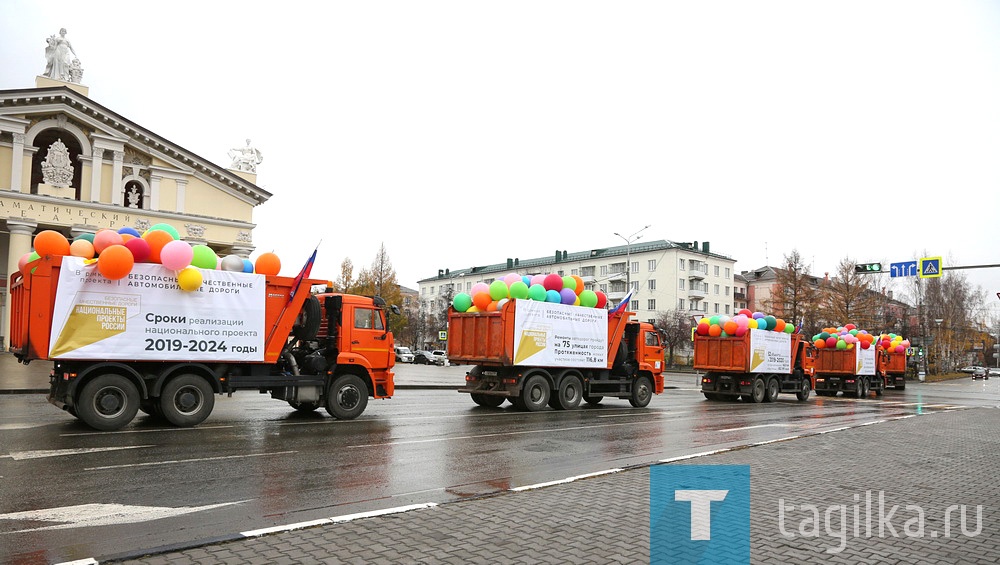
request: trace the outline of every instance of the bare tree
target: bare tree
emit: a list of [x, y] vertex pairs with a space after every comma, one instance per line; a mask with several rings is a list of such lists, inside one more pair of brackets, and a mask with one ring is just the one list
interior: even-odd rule
[[664, 312], [659, 312], [655, 319], [655, 325], [662, 335], [668, 353], [667, 364], [675, 367], [675, 351], [683, 351], [689, 349], [692, 339], [692, 318], [688, 313], [677, 310], [671, 310]]
[[872, 283], [869, 275], [855, 272], [855, 262], [849, 258], [844, 258], [838, 265], [836, 275], [828, 285], [824, 302], [820, 309], [822, 319], [820, 321], [821, 325], [835, 327], [850, 323], [869, 331], [877, 331], [874, 327], [878, 322], [878, 303], [876, 299], [877, 293], [872, 291]]
[[818, 317], [818, 309], [820, 293], [819, 283], [816, 277], [809, 274], [802, 258], [797, 249], [793, 249], [792, 253], [784, 256], [785, 268], [781, 269], [774, 269], [776, 281], [778, 287], [768, 300], [764, 300], [764, 306], [770, 310], [773, 315], [795, 325], [800, 324], [814, 326]]

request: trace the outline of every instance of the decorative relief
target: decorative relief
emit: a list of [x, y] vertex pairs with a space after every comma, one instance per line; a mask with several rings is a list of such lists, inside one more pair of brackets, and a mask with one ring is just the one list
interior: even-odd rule
[[152, 163], [152, 158], [135, 150], [130, 147], [125, 147], [123, 159], [122, 179], [134, 175], [143, 178], [149, 183], [151, 177], [149, 168]]
[[69, 187], [72, 181], [74, 170], [70, 160], [70, 155], [68, 149], [61, 139], [58, 139], [49, 146], [46, 158], [41, 164], [43, 180], [44, 183], [53, 186], [63, 188]]
[[250, 233], [246, 231], [239, 231], [236, 237], [236, 241], [248, 243], [252, 242], [252, 238]]
[[199, 239], [203, 239], [204, 237], [205, 227], [200, 225], [192, 224], [184, 224], [188, 237]]
[[135, 220], [135, 227], [138, 232], [143, 233], [151, 227], [151, 222], [147, 219], [140, 219]]

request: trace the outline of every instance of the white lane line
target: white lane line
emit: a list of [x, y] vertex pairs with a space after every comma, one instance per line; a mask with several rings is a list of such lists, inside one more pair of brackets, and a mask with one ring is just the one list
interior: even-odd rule
[[574, 476], [558, 480], [551, 481], [518, 487], [513, 487], [508, 490], [516, 492], [531, 490], [559, 484], [563, 484], [573, 482], [577, 480], [592, 477], [620, 472], [624, 469], [618, 468], [614, 468], [612, 469]]
[[297, 453], [297, 451], [284, 451], [282, 452], [252, 454], [189, 459], [181, 460], [172, 460], [130, 464], [102, 466], [84, 468], [83, 470], [88, 471], [142, 467], [175, 464], [238, 459], [269, 456], [283, 455]]
[[685, 460], [718, 454], [733, 450], [733, 448], [725, 448], [721, 449], [697, 453], [659, 460], [659, 463], [668, 463]]
[[0, 520], [14, 520], [55, 522], [59, 524], [48, 526], [17, 530], [9, 533], [28, 532], [126, 524], [150, 521], [189, 514], [243, 503], [248, 501], [237, 501], [194, 507], [163, 507], [114, 504], [86, 504], [73, 506], [0, 514]]
[[718, 430], [720, 432], [726, 432], [746, 430], [762, 428], [775, 427], [794, 427], [799, 424], [779, 423], [774, 424], [768, 424], [749, 426], [735, 428], [731, 428]]
[[99, 562], [93, 558], [88, 558], [84, 559], [58, 563], [54, 565], [99, 565]]
[[232, 428], [235, 426], [229, 425], [211, 426], [183, 428], [163, 428], [139, 430], [103, 431], [72, 433], [60, 434], [60, 437], [69, 437], [92, 436], [96, 435], [103, 436], [118, 434], [158, 433], [159, 432], [176, 432], [197, 431]]
[[112, 451], [153, 447], [153, 445], [140, 445], [136, 446], [107, 447], [99, 448], [86, 448], [72, 449], [50, 450], [44, 450], [13, 452], [7, 455], [0, 455], [0, 458], [10, 458], [16, 461], [23, 460], [72, 455]]
[[272, 533], [300, 529], [317, 525], [349, 522], [358, 519], [387, 515], [422, 509], [431, 508], [437, 506], [437, 503], [431, 502], [365, 512], [320, 519], [286, 525], [265, 528], [243, 532], [240, 534], [246, 537], [255, 537]]

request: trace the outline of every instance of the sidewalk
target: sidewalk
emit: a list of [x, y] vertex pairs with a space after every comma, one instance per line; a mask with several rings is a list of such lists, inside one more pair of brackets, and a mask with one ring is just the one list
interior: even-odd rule
[[[1000, 541], [1000, 409], [978, 408], [934, 413], [748, 447], [672, 462], [677, 465], [751, 465], [751, 559], [754, 564], [819, 563], [996, 563]], [[179, 564], [420, 563], [649, 563], [649, 466], [643, 466], [521, 491], [504, 490], [493, 495], [418, 508], [380, 516], [340, 516], [310, 524], [277, 526], [274, 533], [252, 532], [234, 534], [227, 540], [206, 540], [198, 547], [140, 555], [111, 556], [100, 561], [155, 565]], [[883, 519], [892, 505], [898, 507], [881, 536], [879, 516], [869, 514], [875, 527], [865, 532], [865, 494], [887, 501]], [[957, 511], [950, 515], [950, 531], [945, 526], [948, 507], [966, 504], [967, 524], [961, 528]], [[817, 529], [812, 528], [806, 507], [818, 508]], [[918, 506], [922, 510], [919, 537], [914, 518]], [[790, 515], [780, 522], [779, 505]], [[976, 506], [981, 506], [981, 522], [977, 522]], [[834, 529], [830, 522], [830, 508], [834, 509]]]

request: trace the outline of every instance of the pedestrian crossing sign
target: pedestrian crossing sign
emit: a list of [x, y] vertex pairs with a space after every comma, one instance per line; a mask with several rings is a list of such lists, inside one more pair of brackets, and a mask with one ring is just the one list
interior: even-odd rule
[[942, 275], [941, 257], [931, 257], [927, 258], [921, 258], [919, 262], [919, 278], [940, 278]]

